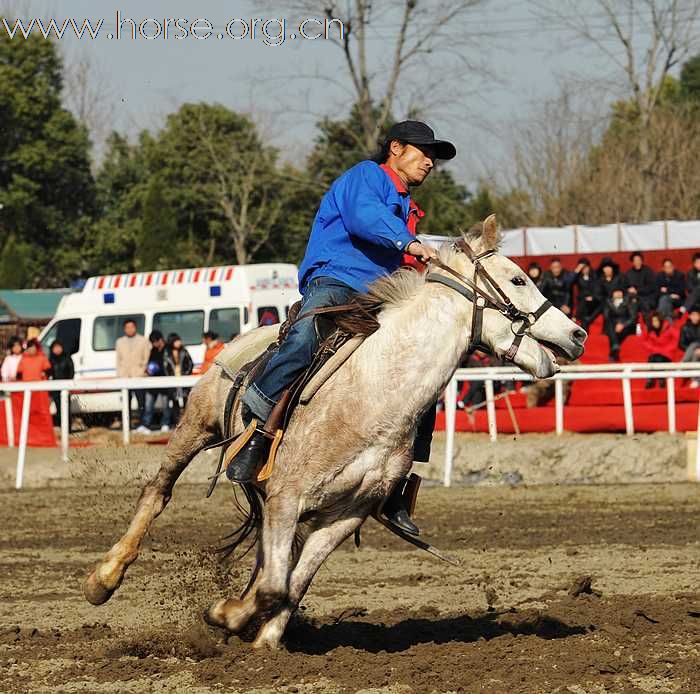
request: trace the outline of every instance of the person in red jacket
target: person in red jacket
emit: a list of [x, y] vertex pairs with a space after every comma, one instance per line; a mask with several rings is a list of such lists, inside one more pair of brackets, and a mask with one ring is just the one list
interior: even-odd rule
[[17, 380], [28, 381], [47, 380], [51, 368], [51, 364], [42, 350], [39, 342], [35, 339], [30, 339], [27, 343], [26, 349], [20, 359], [17, 371]]
[[[672, 324], [665, 320], [659, 312], [655, 311], [651, 314], [648, 327], [645, 321], [641, 320], [642, 332], [642, 344], [649, 351], [648, 363], [671, 362], [676, 360], [680, 328], [679, 320]], [[645, 383], [645, 388], [653, 388], [655, 379], [651, 378]], [[658, 379], [659, 386], [664, 387], [664, 379]]]

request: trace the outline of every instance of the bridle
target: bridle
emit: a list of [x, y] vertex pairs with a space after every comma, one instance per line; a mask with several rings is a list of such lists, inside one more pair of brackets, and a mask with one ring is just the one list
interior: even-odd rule
[[[454, 244], [454, 249], [467, 255], [475, 268], [472, 280], [445, 264], [437, 258], [429, 258], [429, 263], [454, 276], [460, 282], [433, 272], [427, 272], [426, 281], [440, 283], [456, 291], [473, 303], [471, 333], [467, 351], [470, 353], [477, 349], [489, 352], [492, 350], [482, 342], [483, 309], [492, 309], [498, 311], [510, 320], [514, 339], [504, 356], [505, 361], [513, 362], [523, 338], [535, 323], [553, 305], [546, 299], [536, 311], [529, 313], [524, 312], [514, 306], [509, 298], [483, 266], [482, 261], [496, 253], [494, 249], [476, 254], [464, 238], [459, 238]], [[485, 290], [478, 286], [479, 279], [486, 286]], [[495, 296], [487, 290], [494, 292]]]

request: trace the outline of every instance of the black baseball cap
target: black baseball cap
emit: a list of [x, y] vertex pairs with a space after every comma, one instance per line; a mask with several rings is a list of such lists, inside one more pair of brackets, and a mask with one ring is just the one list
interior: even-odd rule
[[425, 145], [434, 148], [437, 159], [450, 160], [456, 156], [456, 149], [453, 144], [445, 140], [439, 140], [435, 138], [434, 131], [426, 124], [419, 121], [407, 120], [394, 124], [387, 134], [383, 144], [388, 144], [390, 141], [395, 140], [418, 146]]

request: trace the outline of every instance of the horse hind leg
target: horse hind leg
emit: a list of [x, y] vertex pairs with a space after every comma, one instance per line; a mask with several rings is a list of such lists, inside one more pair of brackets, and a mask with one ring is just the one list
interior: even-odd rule
[[291, 574], [287, 598], [267, 622], [262, 625], [253, 644], [254, 648], [266, 648], [277, 649], [290, 618], [302, 600], [316, 573], [328, 556], [364, 522], [367, 515], [356, 510], [354, 516], [341, 518], [313, 531], [307, 538], [295, 567]]
[[214, 416], [211, 421], [205, 420], [203, 414], [213, 410], [213, 399], [208, 388], [195, 387], [191, 393], [186, 409], [166, 448], [166, 459], [154, 477], [145, 485], [138, 501], [134, 515], [126, 532], [112, 547], [84, 581], [83, 592], [86, 599], [95, 606], [105, 603], [119, 587], [129, 566], [137, 559], [142, 541], [152, 522], [164, 509], [171, 497], [173, 486], [192, 459], [207, 445], [215, 440], [217, 427]]

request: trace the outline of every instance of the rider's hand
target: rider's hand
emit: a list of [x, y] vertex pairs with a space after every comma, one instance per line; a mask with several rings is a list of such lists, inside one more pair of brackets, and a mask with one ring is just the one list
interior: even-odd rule
[[420, 259], [423, 262], [427, 262], [429, 259], [437, 257], [437, 253], [433, 248], [418, 241], [413, 241], [406, 247], [405, 252]]

